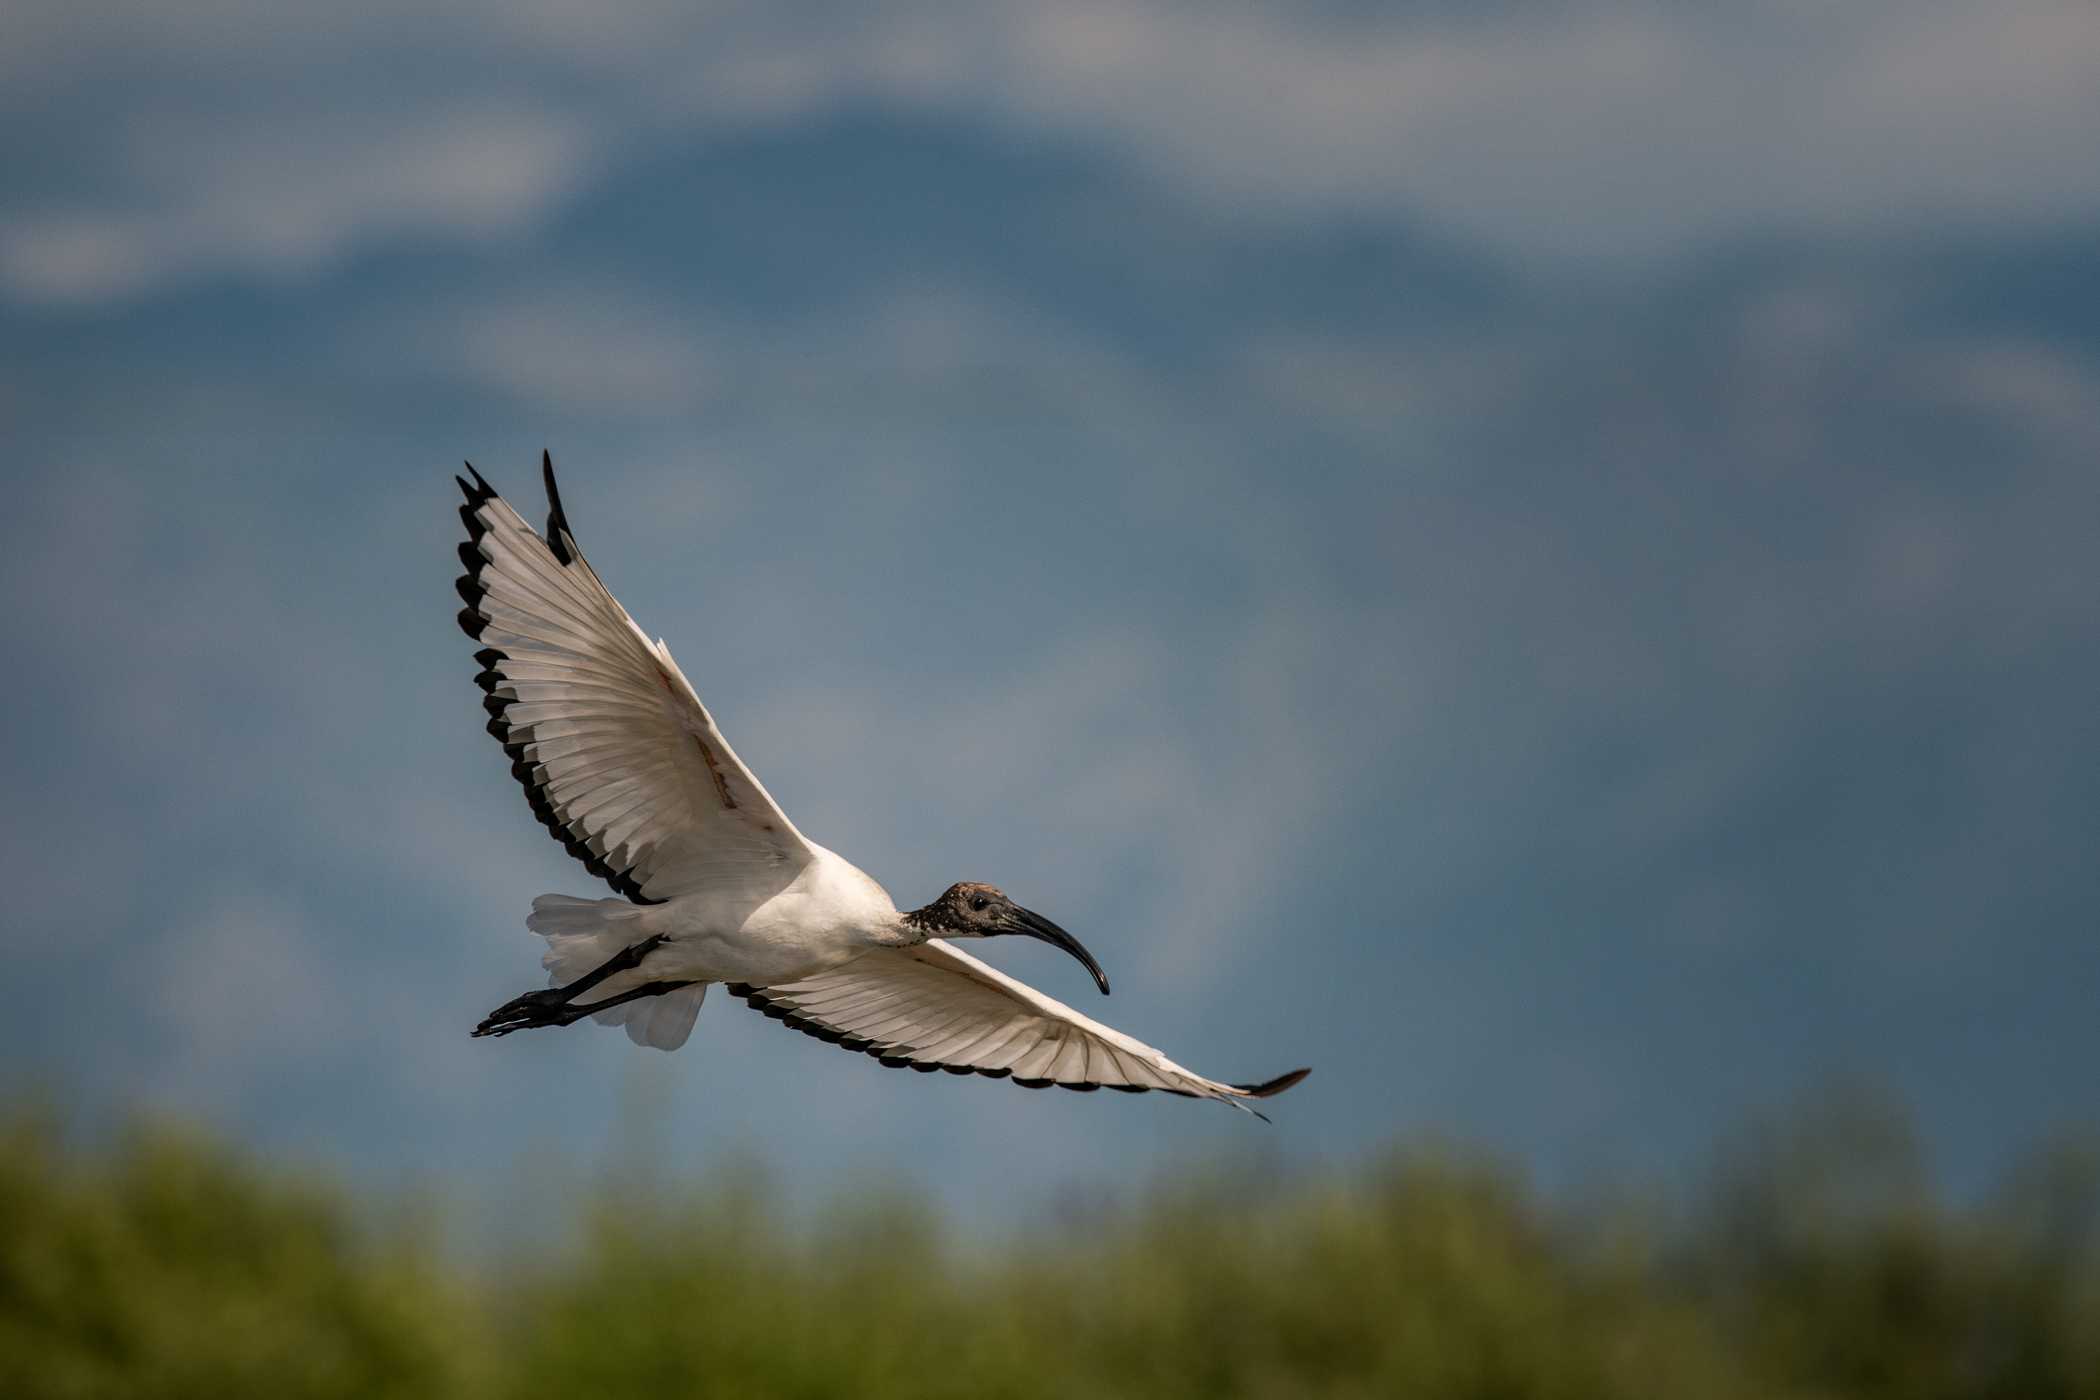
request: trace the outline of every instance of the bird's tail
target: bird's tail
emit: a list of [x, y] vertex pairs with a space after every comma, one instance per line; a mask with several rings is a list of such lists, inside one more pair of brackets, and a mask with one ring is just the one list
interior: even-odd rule
[[[593, 971], [626, 948], [652, 935], [643, 925], [644, 907], [616, 898], [592, 900], [547, 893], [534, 899], [527, 929], [547, 940], [548, 948], [541, 961], [553, 987], [565, 986]], [[704, 996], [706, 984], [697, 984], [668, 993], [639, 999], [595, 1014], [593, 1019], [604, 1025], [624, 1025], [635, 1044], [673, 1051], [686, 1041]], [[617, 973], [578, 998], [586, 1002], [607, 999], [651, 980], [644, 972], [633, 970]]]

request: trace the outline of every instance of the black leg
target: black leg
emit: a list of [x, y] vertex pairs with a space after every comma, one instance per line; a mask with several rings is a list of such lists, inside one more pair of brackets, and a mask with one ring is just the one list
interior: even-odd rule
[[613, 999], [578, 1008], [572, 1005], [577, 996], [618, 973], [638, 967], [645, 957], [664, 941], [665, 935], [659, 934], [622, 950], [590, 973], [565, 986], [524, 994], [492, 1012], [471, 1034], [475, 1037], [504, 1034], [515, 1030], [567, 1025], [593, 1012], [647, 995], [654, 995], [691, 984], [687, 982], [656, 982]]
[[659, 995], [697, 984], [693, 981], [657, 981], [633, 989], [614, 997], [581, 1006], [568, 1005], [537, 1013], [529, 1018], [521, 1017], [497, 1025], [493, 1016], [472, 1033], [474, 1037], [503, 1035], [514, 1031], [549, 1026], [566, 1026], [597, 1012], [641, 998]]

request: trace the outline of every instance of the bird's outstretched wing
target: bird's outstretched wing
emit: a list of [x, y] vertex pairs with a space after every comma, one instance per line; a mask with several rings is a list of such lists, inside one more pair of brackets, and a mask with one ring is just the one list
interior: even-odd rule
[[1259, 1085], [1235, 1086], [1208, 1080], [1173, 1063], [1157, 1050], [1094, 1021], [938, 939], [905, 950], [878, 949], [829, 972], [791, 984], [763, 987], [732, 983], [727, 989], [770, 1017], [826, 1041], [876, 1057], [886, 1066], [1004, 1078], [1029, 1088], [1061, 1087], [1085, 1091], [1104, 1087], [1134, 1093], [1154, 1089], [1235, 1103], [1280, 1093], [1310, 1073], [1302, 1069]]
[[461, 515], [470, 537], [458, 550], [467, 572], [459, 581], [462, 629], [485, 646], [476, 653], [491, 733], [502, 743], [537, 817], [585, 866], [629, 899], [656, 903], [703, 889], [736, 889], [760, 898], [787, 886], [813, 850], [732, 750], [662, 643], [649, 641], [585, 562], [567, 528], [550, 465], [542, 459], [551, 512], [544, 540], [470, 468]]

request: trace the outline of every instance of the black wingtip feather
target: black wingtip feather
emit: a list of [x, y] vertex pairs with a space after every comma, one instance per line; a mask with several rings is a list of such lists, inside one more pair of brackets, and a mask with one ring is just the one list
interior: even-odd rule
[[455, 480], [465, 496], [465, 503], [459, 509], [460, 516], [470, 535], [470, 541], [478, 541], [485, 532], [486, 527], [478, 518], [477, 511], [489, 500], [497, 498], [497, 494], [468, 462], [467, 470], [473, 477], [473, 484], [455, 475]]
[[1311, 1073], [1311, 1068], [1307, 1067], [1285, 1074], [1259, 1085], [1237, 1085], [1231, 1086], [1252, 1098], [1265, 1098], [1279, 1094], [1299, 1083]]
[[565, 567], [574, 561], [566, 539], [571, 536], [551, 465], [551, 454], [543, 449], [543, 478], [550, 509], [547, 525], [547, 538], [550, 548]]

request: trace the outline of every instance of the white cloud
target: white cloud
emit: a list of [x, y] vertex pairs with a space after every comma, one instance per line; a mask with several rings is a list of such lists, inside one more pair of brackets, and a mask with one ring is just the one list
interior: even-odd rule
[[628, 3], [329, 8], [227, 1], [202, 7], [9, 7], [4, 77], [17, 129], [42, 131], [69, 176], [61, 188], [22, 182], [0, 220], [0, 282], [19, 300], [94, 302], [219, 268], [270, 273], [314, 268], [372, 241], [405, 233], [481, 237], [518, 229], [574, 193], [601, 156], [696, 129], [779, 121], [859, 101], [899, 103], [1107, 143], [1207, 197], [1275, 215], [1368, 207], [1424, 217], [1530, 255], [1647, 254], [1744, 226], [1826, 226], [1925, 213], [2025, 219], [2094, 213], [2100, 193], [2085, 173], [2100, 130], [2100, 10], [2076, 0], [1872, 0], [1843, 6], [1776, 0], [1721, 11], [1643, 0], [1342, 19], [1281, 4], [1134, 0], [1046, 0], [1010, 5], [905, 2], [876, 8]]
[[554, 113], [488, 106], [404, 116], [342, 130], [325, 123], [302, 127], [261, 124], [232, 131], [173, 131], [137, 141], [130, 154], [139, 182], [167, 193], [145, 202], [114, 193], [80, 205], [33, 208], [0, 219], [0, 280], [22, 301], [85, 305], [113, 300], [168, 281], [226, 270], [274, 275], [307, 273], [369, 242], [413, 233], [487, 239], [513, 231], [540, 215], [568, 188], [588, 145], [584, 133]]
[[1287, 206], [1357, 205], [1419, 211], [1527, 254], [1641, 252], [1736, 226], [1840, 223], [1923, 209], [2092, 210], [2100, 199], [2082, 173], [2084, 152], [2100, 134], [2100, 10], [2053, 0], [1823, 7], [1765, 4], [1714, 19], [1691, 7], [1634, 3], [1539, 9], [1462, 23], [1405, 21], [1342, 31], [1269, 7], [1128, 6], [1076, 0], [1027, 9], [1010, 105], [1046, 124], [1123, 136], [1166, 170], [1221, 192]]

